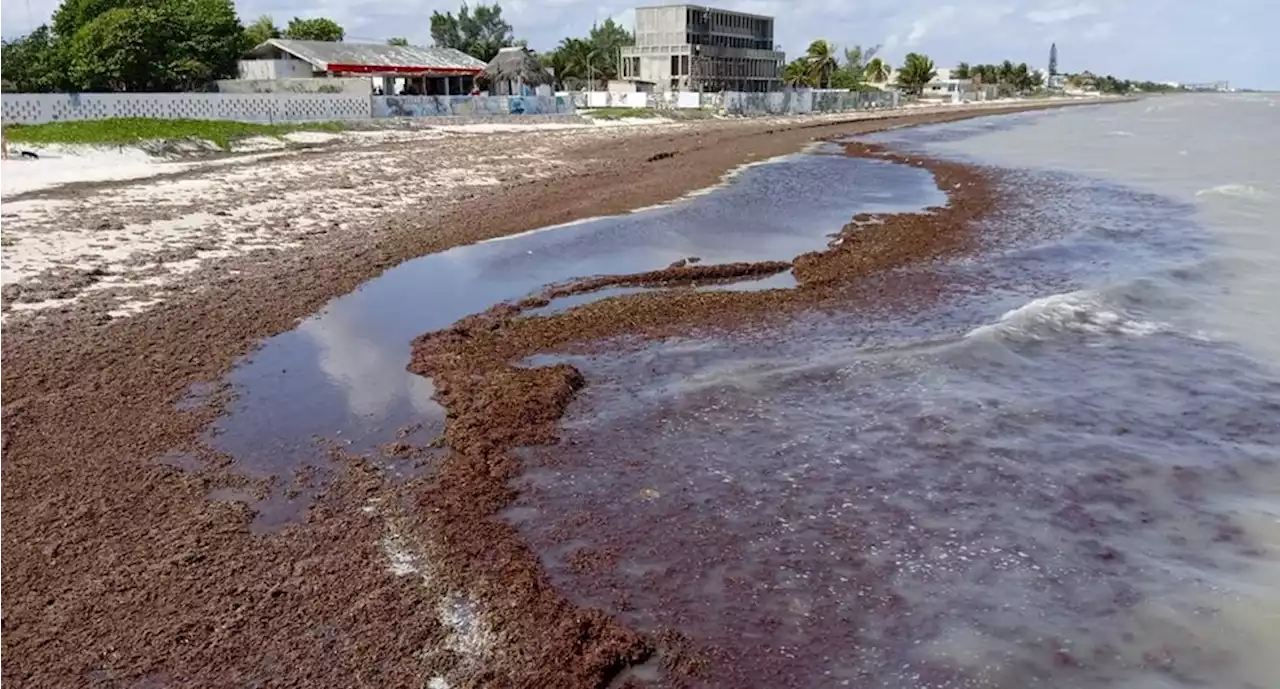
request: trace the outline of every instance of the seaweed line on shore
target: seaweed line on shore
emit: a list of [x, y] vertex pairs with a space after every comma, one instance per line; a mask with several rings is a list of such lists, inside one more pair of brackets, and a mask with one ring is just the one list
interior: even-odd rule
[[[672, 629], [651, 635], [625, 628], [603, 611], [578, 609], [553, 587], [534, 554], [514, 527], [498, 515], [516, 496], [509, 484], [520, 472], [519, 448], [556, 443], [560, 419], [586, 381], [569, 363], [529, 367], [518, 363], [535, 354], [584, 347], [624, 337], [650, 339], [708, 329], [736, 329], [786, 317], [805, 309], [847, 309], [886, 298], [868, 278], [899, 268], [925, 263], [974, 248], [973, 224], [994, 207], [994, 172], [955, 163], [903, 154], [869, 143], [844, 143], [845, 154], [926, 168], [949, 198], [947, 206], [914, 213], [854, 216], [827, 249], [799, 255], [793, 260], [711, 266], [677, 264], [665, 269], [631, 275], [589, 278], [558, 286], [514, 304], [504, 303], [415, 340], [410, 371], [433, 379], [439, 401], [447, 411], [445, 436], [451, 450], [431, 480], [431, 487], [418, 493], [416, 514], [423, 532], [433, 534], [427, 556], [454, 585], [468, 589], [483, 606], [488, 624], [504, 639], [508, 653], [486, 666], [484, 685], [605, 686], [626, 667], [649, 658], [657, 649], [671, 680], [695, 672], [715, 651], [697, 648]], [[792, 269], [798, 287], [750, 292], [672, 290], [611, 297], [544, 317], [524, 314], [556, 298], [619, 286], [668, 286], [758, 277]], [[940, 282], [925, 274], [913, 286], [911, 297], [929, 299], [943, 292]]]

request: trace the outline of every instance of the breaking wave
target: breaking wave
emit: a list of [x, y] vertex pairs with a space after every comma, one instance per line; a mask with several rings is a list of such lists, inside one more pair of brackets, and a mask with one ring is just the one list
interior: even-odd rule
[[1196, 197], [1217, 196], [1254, 200], [1265, 200], [1273, 197], [1270, 193], [1262, 189], [1246, 184], [1231, 183], [1203, 189], [1196, 192]]
[[1083, 290], [1037, 298], [1026, 304], [1003, 314], [997, 322], [981, 326], [970, 331], [965, 337], [994, 337], [1025, 341], [1041, 341], [1055, 339], [1065, 334], [1105, 335], [1139, 337], [1167, 330], [1169, 326], [1163, 323], [1142, 319], [1109, 302], [1101, 293]]

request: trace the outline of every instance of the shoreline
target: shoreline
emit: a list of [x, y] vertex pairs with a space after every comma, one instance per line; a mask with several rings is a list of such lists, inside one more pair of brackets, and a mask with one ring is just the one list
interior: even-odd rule
[[[209, 499], [209, 490], [239, 483], [223, 457], [205, 472], [184, 472], [153, 459], [174, 448], [191, 448], [221, 409], [219, 400], [197, 409], [175, 409], [191, 384], [218, 379], [263, 338], [287, 330], [328, 301], [408, 258], [521, 231], [651, 205], [715, 183], [732, 167], [799, 149], [819, 134], [840, 135], [1063, 105], [1052, 104], [773, 128], [756, 125], [644, 135], [621, 142], [610, 158], [586, 158], [581, 171], [564, 178], [524, 182], [491, 197], [476, 197], [432, 222], [387, 228], [375, 238], [332, 245], [187, 294], [130, 318], [103, 320], [91, 310], [74, 311], [57, 320], [6, 328], [4, 362], [10, 375], [4, 408], [5, 510], [11, 601], [5, 617], [6, 680], [42, 685], [102, 679], [158, 679], [176, 686], [222, 685], [272, 664], [312, 668], [303, 685], [339, 685], [358, 671], [365, 680], [390, 685], [424, 681], [423, 667], [484, 668], [492, 657], [481, 642], [493, 636], [423, 602], [422, 580], [436, 581], [444, 601], [461, 595], [445, 585], [455, 574], [410, 553], [429, 500], [415, 483], [392, 487], [368, 461], [349, 457], [308, 513], [307, 524], [264, 536], [249, 534], [250, 509], [241, 501]], [[523, 658], [558, 657], [543, 641], [595, 638], [612, 650], [570, 669], [579, 681], [616, 671], [619, 657], [636, 661], [649, 644], [601, 615], [570, 609], [534, 570], [509, 561], [514, 579], [489, 585], [514, 587], [511, 595], [532, 597], [531, 615], [562, 626], [530, 627]], [[915, 255], [922, 247], [860, 265], [854, 243], [836, 249], [844, 263], [809, 253], [795, 260], [801, 295], [834, 288], [851, 274], [864, 275]], [[545, 439], [576, 384], [572, 373], [557, 367], [526, 380], [517, 375], [508, 381], [551, 396], [537, 399], [539, 426], [514, 439]], [[778, 304], [767, 291], [743, 296], [708, 293], [683, 298], [698, 314], [745, 297], [760, 316]], [[475, 492], [477, 510], [500, 504], [510, 489], [483, 481], [471, 487], [460, 473], [458, 490]], [[563, 316], [605, 316], [617, 299], [574, 309]], [[491, 543], [473, 544], [467, 563], [493, 562]], [[513, 331], [512, 344], [546, 343], [533, 331]], [[478, 447], [494, 440], [457, 437], [458, 447]], [[697, 266], [675, 269], [677, 278], [700, 274]], [[663, 318], [649, 310], [646, 322], [657, 331]], [[917, 232], [934, 222], [924, 216], [912, 221]], [[395, 552], [402, 558], [388, 573], [385, 558]], [[423, 231], [423, 225], [452, 228], [444, 235]], [[457, 388], [439, 394], [459, 404]], [[930, 251], [962, 250], [961, 242]], [[518, 558], [520, 545], [502, 542]], [[499, 473], [514, 467], [499, 459]]]
[[[470, 586], [499, 636], [538, 644], [536, 649], [518, 648], [514, 655], [536, 660], [507, 670], [509, 678], [538, 677], [538, 668], [576, 657], [571, 686], [599, 686], [614, 680], [616, 673], [657, 653], [675, 682], [690, 680], [713, 651], [670, 633], [642, 634], [619, 626], [599, 610], [588, 610], [593, 624], [560, 639], [548, 631], [569, 627], [568, 617], [583, 615], [554, 589], [518, 530], [498, 515], [517, 495], [508, 485], [521, 474], [520, 448], [553, 445], [560, 434], [559, 421], [586, 381], [580, 371], [566, 363], [535, 367], [519, 364], [531, 356], [629, 346], [655, 339], [723, 329], [737, 331], [788, 318], [807, 309], [846, 310], [881, 300], [880, 293], [865, 280], [901, 268], [964, 253], [973, 247], [973, 224], [996, 207], [993, 172], [897, 152], [878, 145], [847, 143], [844, 154], [927, 168], [949, 199], [946, 206], [913, 213], [854, 216], [828, 249], [799, 255], [791, 261], [706, 266], [684, 265], [642, 274], [585, 279], [512, 304], [502, 304], [415, 341], [410, 371], [431, 378], [448, 416], [444, 436], [451, 450], [420, 494], [418, 532], [436, 534], [420, 557], [438, 563], [442, 578], [454, 587]], [[664, 291], [610, 297], [547, 316], [524, 316], [525, 311], [545, 306], [549, 299], [619, 285], [672, 286], [728, 279], [747, 279], [792, 268], [798, 284], [793, 288], [745, 292]], [[931, 300], [945, 290], [927, 278], [912, 288], [910, 300]], [[519, 588], [505, 582], [529, 582]]]

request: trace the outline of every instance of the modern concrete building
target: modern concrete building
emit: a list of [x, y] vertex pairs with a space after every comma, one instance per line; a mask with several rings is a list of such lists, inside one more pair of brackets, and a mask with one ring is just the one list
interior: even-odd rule
[[621, 49], [620, 79], [652, 85], [654, 90], [721, 91], [739, 91], [756, 92], [777, 90], [782, 87], [781, 75], [786, 56], [774, 45], [774, 18], [692, 5], [667, 5], [635, 8], [635, 45]]

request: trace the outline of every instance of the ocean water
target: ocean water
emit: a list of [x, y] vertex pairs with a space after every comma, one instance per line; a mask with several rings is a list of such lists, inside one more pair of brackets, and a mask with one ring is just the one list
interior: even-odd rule
[[[590, 383], [564, 423], [568, 444], [529, 450], [521, 500], [506, 513], [536, 547], [553, 579], [572, 601], [605, 608], [639, 629], [677, 628], [707, 655], [705, 686], [1272, 688], [1280, 671], [1280, 363], [1280, 152], [1273, 95], [1179, 97], [984, 119], [877, 134], [871, 140], [1002, 168], [1011, 206], [983, 229], [994, 240], [979, 254], [926, 269], [951, 278], [956, 288], [940, 301], [909, 309], [801, 315], [785, 327], [711, 340], [670, 340], [606, 356], [570, 357]], [[706, 263], [787, 258], [821, 246], [853, 213], [913, 210], [939, 202], [923, 170], [814, 152], [746, 169], [719, 189], [660, 208], [545, 230], [423, 257], [389, 271], [265, 345], [229, 377], [238, 397], [210, 439], [250, 473], [282, 473], [326, 462], [315, 438], [366, 451], [421, 423], [409, 441], [426, 442], [443, 424], [430, 381], [405, 372], [411, 339], [492, 305], [574, 277], [653, 270], [694, 254]], [[582, 548], [604, 555], [609, 567], [575, 570], [573, 555]], [[660, 659], [629, 677], [643, 685], [664, 685]], [[306, 495], [295, 505], [258, 505], [273, 520], [296, 519]], [[613, 292], [559, 301], [545, 308], [557, 311]], [[745, 288], [787, 287], [784, 275]], [[387, 471], [413, 473], [389, 459]]]
[[[1230, 95], [1169, 98], [899, 130], [871, 137], [910, 149], [1005, 168], [1013, 209], [988, 221], [988, 235], [1017, 237], [934, 270], [962, 279], [944, 301], [905, 312], [804, 315], [785, 328], [713, 340], [671, 340], [620, 354], [570, 358], [590, 383], [565, 422], [568, 444], [531, 453], [522, 499], [506, 515], [529, 536], [556, 582], [578, 603], [604, 607], [640, 629], [675, 627], [711, 651], [706, 686], [1273, 688], [1280, 671], [1280, 452], [1280, 132], [1272, 95]], [[581, 548], [609, 555], [612, 569], [578, 573], [571, 556]], [[635, 678], [663, 685], [661, 670], [645, 667]]]

